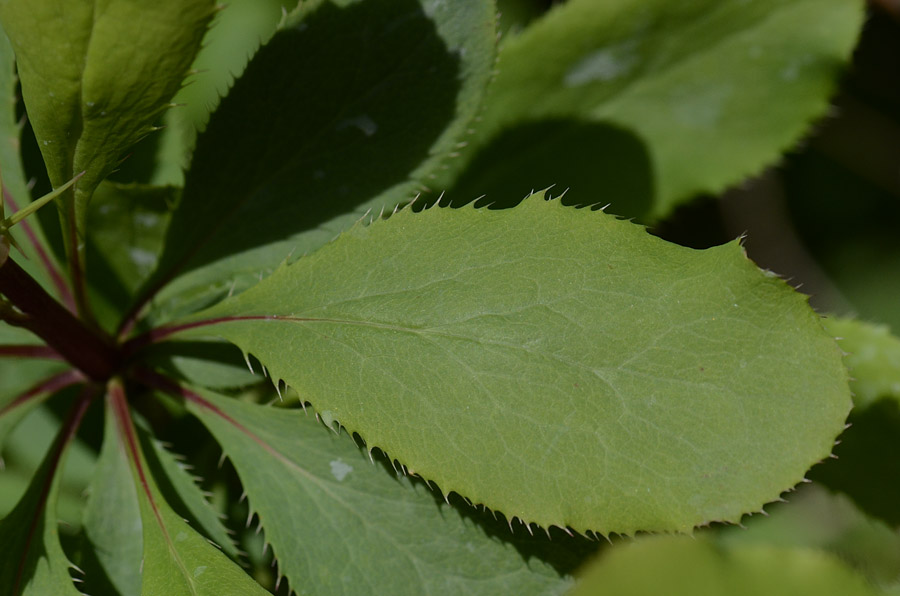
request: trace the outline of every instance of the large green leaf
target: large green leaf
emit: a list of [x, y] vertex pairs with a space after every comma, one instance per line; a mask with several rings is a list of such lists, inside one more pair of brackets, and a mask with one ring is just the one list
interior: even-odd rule
[[158, 299], [157, 320], [210, 302], [247, 287], [291, 255], [296, 258], [328, 241], [367, 212], [412, 199], [421, 187], [421, 180], [436, 170], [461, 137], [478, 106], [491, 71], [495, 39], [494, 9], [488, 0], [450, 4], [411, 0], [388, 2], [343, 0], [306, 2], [259, 52], [213, 115], [205, 132], [199, 137], [181, 203], [173, 218], [161, 263], [150, 290], [185, 271]]
[[0, 18], [15, 50], [24, 101], [53, 186], [59, 186], [81, 171], [85, 172], [72, 193], [66, 193], [63, 232], [69, 236], [74, 228], [83, 237], [87, 203], [97, 185], [114, 169], [130, 146], [153, 130], [152, 126], [184, 80], [216, 5], [213, 0], [168, 0], [152, 2], [125, 0], [6, 0], [0, 4]]
[[683, 596], [789, 596], [799, 594], [822, 596], [872, 596], [883, 593], [867, 583], [865, 579], [832, 556], [810, 549], [776, 547], [768, 545], [734, 546], [724, 549], [704, 540], [685, 537], [654, 537], [612, 549], [586, 570], [576, 589], [571, 592], [570, 596], [590, 596], [600, 594], [614, 594], [622, 596], [654, 596], [660, 594]]
[[327, 419], [334, 419], [438, 486], [525, 521], [604, 533], [685, 529], [714, 520], [736, 521], [798, 482], [810, 466], [828, 455], [851, 405], [841, 354], [802, 295], [749, 261], [737, 242], [699, 252], [647, 235], [642, 228], [600, 212], [567, 207], [535, 195], [513, 210], [431, 208], [416, 215], [410, 208], [369, 226], [357, 226], [317, 252], [281, 268], [252, 289], [184, 321], [184, 335], [219, 335], [258, 357], [273, 379], [283, 379]]
[[869, 405], [880, 398], [892, 398], [900, 401], [900, 339], [891, 334], [889, 327], [853, 319], [837, 317], [830, 317], [825, 320], [826, 329], [837, 338], [839, 344], [846, 353], [845, 362], [853, 378], [851, 385], [857, 405], [864, 407]]
[[211, 430], [236, 468], [252, 508], [256, 512], [282, 572], [298, 594], [434, 594], [559, 594], [571, 583], [539, 559], [526, 560], [512, 545], [487, 535], [474, 521], [440, 501], [422, 484], [393, 474], [380, 457], [377, 465], [344, 433], [335, 434], [301, 411], [259, 406], [205, 392], [188, 401], [188, 408]]
[[718, 192], [774, 162], [805, 133], [811, 121], [827, 113], [830, 95], [854, 45], [864, 18], [864, 3], [845, 0], [758, 0], [751, 2], [640, 0], [569, 0], [503, 44], [498, 69], [476, 134], [459, 166], [469, 165], [448, 195], [453, 201], [465, 202], [487, 193], [487, 201], [517, 202], [531, 189], [555, 185], [576, 190], [575, 198], [602, 194], [616, 214], [652, 218], [664, 217], [680, 202], [702, 192]]
[[143, 560], [141, 568], [142, 582], [140, 593], [145, 596], [247, 596], [268, 594], [262, 588], [215, 546], [195, 530], [167, 504], [151, 474], [127, 412], [127, 406], [120, 388], [113, 388], [108, 401], [112, 418], [116, 421], [118, 448], [126, 452], [131, 465], [131, 474], [136, 487], [143, 533]]

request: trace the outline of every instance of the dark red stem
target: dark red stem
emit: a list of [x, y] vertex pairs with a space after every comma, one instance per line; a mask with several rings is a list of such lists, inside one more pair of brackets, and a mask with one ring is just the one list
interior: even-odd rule
[[53, 393], [61, 389], [86, 380], [82, 373], [76, 370], [68, 370], [52, 376], [38, 383], [5, 405], [0, 410], [0, 417], [19, 406], [35, 398]]
[[159, 342], [180, 332], [195, 328], [213, 325], [226, 322], [249, 320], [264, 320], [287, 319], [276, 315], [249, 315], [247, 316], [239, 316], [221, 317], [155, 328], [129, 340], [123, 344], [123, 354], [129, 357], [145, 346]]
[[9, 344], [7, 345], [0, 345], [0, 358], [5, 357], [12, 357], [38, 359], [62, 360], [62, 356], [54, 349], [48, 346], [42, 345]]
[[0, 268], [0, 291], [22, 314], [4, 318], [8, 323], [26, 328], [40, 337], [70, 363], [94, 380], [105, 381], [115, 373], [119, 365], [118, 353], [107, 340], [88, 328], [69, 311], [63, 307], [10, 258]]

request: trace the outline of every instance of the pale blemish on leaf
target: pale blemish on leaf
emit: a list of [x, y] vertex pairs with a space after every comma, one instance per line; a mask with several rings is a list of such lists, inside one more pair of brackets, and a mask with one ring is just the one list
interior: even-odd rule
[[718, 124], [727, 100], [733, 95], [733, 88], [726, 86], [701, 86], [683, 87], [674, 92], [671, 108], [677, 122], [692, 128], [705, 129], [714, 129]]
[[349, 473], [353, 471], [353, 467], [339, 458], [330, 462], [331, 473], [339, 482], [344, 480]]
[[343, 120], [337, 125], [337, 130], [340, 130], [352, 127], [357, 129], [362, 132], [365, 136], [369, 137], [373, 135], [377, 132], [378, 128], [377, 124], [367, 115], [362, 114], [357, 116]]
[[564, 81], [566, 86], [571, 87], [578, 86], [598, 81], [607, 82], [629, 74], [639, 61], [636, 40], [629, 40], [619, 44], [597, 50], [588, 54], [572, 66], [565, 76]]
[[132, 261], [137, 268], [143, 272], [150, 272], [156, 264], [157, 260], [157, 256], [153, 253], [139, 248], [131, 248], [128, 252], [130, 260]]

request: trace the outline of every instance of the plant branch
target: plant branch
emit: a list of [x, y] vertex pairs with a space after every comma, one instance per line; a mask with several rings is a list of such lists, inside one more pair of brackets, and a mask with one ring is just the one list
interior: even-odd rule
[[17, 407], [27, 402], [36, 397], [48, 395], [62, 389], [77, 383], [86, 381], [86, 377], [79, 371], [71, 369], [52, 376], [36, 384], [26, 391], [15, 398], [0, 409], [0, 417]]
[[41, 345], [17, 344], [8, 344], [4, 345], [0, 345], [0, 358], [5, 357], [10, 357], [36, 359], [62, 360], [63, 358], [56, 350], [49, 346]]
[[[76, 309], [74, 298], [61, 271], [50, 257], [45, 248], [38, 238], [28, 221], [27, 220], [22, 222], [20, 227], [37, 254], [42, 266], [47, 272], [58, 294], [60, 299], [69, 310], [74, 312]], [[4, 186], [3, 191], [3, 196], [6, 203], [13, 209], [18, 209], [16, 202]]]
[[249, 316], [223, 317], [161, 327], [152, 329], [124, 343], [122, 349], [125, 358], [129, 357], [145, 346], [160, 342], [180, 332], [195, 328], [214, 325], [225, 322], [248, 320], [269, 320], [283, 318], [276, 315], [253, 315]]
[[21, 312], [13, 314], [0, 309], [0, 318], [14, 325], [24, 327], [40, 337], [70, 363], [94, 380], [104, 381], [112, 376], [119, 367], [119, 357], [112, 345], [95, 331], [89, 329], [69, 311], [60, 305], [36, 282], [10, 258], [0, 268], [0, 292]]

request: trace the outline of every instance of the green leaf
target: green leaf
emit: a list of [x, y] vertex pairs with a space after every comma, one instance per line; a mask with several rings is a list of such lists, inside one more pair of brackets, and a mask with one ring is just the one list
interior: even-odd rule
[[168, 503], [180, 514], [201, 530], [219, 548], [235, 560], [240, 556], [234, 541], [223, 524], [220, 514], [212, 506], [197, 483], [197, 479], [190, 473], [188, 465], [178, 460], [173, 454], [166, 450], [162, 443], [154, 438], [148, 432], [139, 430], [138, 434], [148, 464]]
[[31, 481], [27, 490], [13, 510], [0, 521], [0, 542], [3, 546], [4, 556], [0, 557], [0, 596], [79, 596], [80, 592], [76, 590], [69, 572], [72, 565], [66, 558], [59, 541], [56, 507], [61, 476], [58, 472], [65, 457], [68, 441], [58, 442], [50, 449]]
[[89, 207], [88, 224], [91, 231], [86, 248], [86, 260], [93, 309], [99, 321], [107, 328], [114, 329], [141, 285], [155, 268], [161, 253], [170, 210], [178, 201], [180, 189], [172, 187], [159, 187], [131, 184], [127, 185], [105, 182], [99, 186]]
[[192, 66], [199, 74], [178, 92], [174, 99], [175, 103], [184, 104], [184, 108], [169, 112], [184, 120], [187, 145], [193, 147], [196, 131], [205, 129], [211, 113], [240, 76], [253, 56], [272, 36], [283, 19], [285, 9], [290, 10], [298, 5], [297, 0], [255, 0], [251, 2], [238, 2], [225, 5], [223, 10], [217, 12]]
[[851, 387], [857, 406], [866, 407], [878, 399], [888, 397], [900, 401], [900, 339], [891, 334], [889, 327], [841, 317], [830, 317], [825, 320], [826, 329], [836, 337], [840, 346], [847, 354], [844, 360], [852, 376]]
[[[12, 473], [26, 476], [26, 486], [37, 472], [61, 427], [59, 415], [52, 410], [50, 403], [43, 403], [29, 412], [7, 437], [4, 447], [6, 469], [2, 474]], [[65, 465], [61, 467], [56, 508], [56, 514], [60, 522], [73, 532], [81, 527], [84, 504], [84, 494], [93, 476], [97, 452], [77, 437], [66, 448]], [[56, 404], [71, 403], [78, 394], [78, 387], [72, 387], [59, 392], [54, 400]], [[12, 489], [3, 480], [0, 484], [5, 489]], [[2, 514], [8, 513], [8, 509], [3, 509]], [[21, 491], [16, 497], [21, 497]]]
[[[127, 451], [120, 439], [114, 418], [107, 411], [103, 442], [94, 476], [88, 489], [88, 497], [84, 513], [84, 531], [99, 565], [111, 585], [119, 596], [141, 596], [141, 567], [143, 550], [142, 537], [142, 526], [137, 493], [131, 474]], [[88, 583], [88, 593], [94, 592]], [[86, 578], [89, 582], [93, 579], [90, 575]]]
[[251, 507], [256, 512], [278, 562], [280, 570], [299, 594], [559, 594], [571, 583], [539, 559], [526, 560], [512, 545], [489, 536], [469, 517], [442, 502], [422, 484], [394, 475], [381, 457], [376, 465], [345, 433], [335, 433], [323, 427], [311, 414], [241, 402], [204, 391], [187, 402], [189, 408], [212, 432], [237, 470]]
[[54, 186], [60, 185], [72, 178], [74, 150], [81, 119], [81, 81], [85, 65], [84, 61], [90, 41], [94, 2], [90, 0], [6, 0], [0, 4], [0, 20], [15, 50], [17, 71], [21, 81], [23, 98], [27, 106], [28, 115], [51, 180]]
[[789, 503], [780, 503], [766, 509], [769, 515], [744, 518], [742, 527], [712, 528], [705, 532], [705, 537], [721, 543], [727, 548], [744, 545], [765, 545], [781, 547], [801, 547], [822, 549], [835, 555], [879, 585], [886, 586], [895, 583], [900, 574], [900, 535], [881, 521], [867, 516], [844, 495], [835, 494], [818, 484], [812, 483], [791, 494]]
[[[24, 395], [55, 374], [62, 372], [66, 367], [61, 361], [0, 357], [0, 449], [2, 449], [7, 435], [27, 413], [43, 401], [45, 396], [41, 390], [32, 398], [23, 398]], [[21, 328], [14, 327], [0, 322], [0, 345], [29, 345], [40, 346], [35, 336]]]
[[847, 62], [864, 20], [864, 3], [841, 0], [759, 0], [752, 2], [633, 0], [610, 2], [572, 0], [560, 5], [503, 44], [498, 69], [478, 130], [456, 172], [468, 163], [468, 169], [446, 195], [455, 202], [465, 202], [487, 193], [486, 201], [517, 202], [532, 189], [555, 184], [582, 197], [602, 193], [615, 214], [661, 219], [679, 203], [705, 192], [716, 193], [778, 160], [783, 152], [798, 142], [813, 120], [826, 115], [837, 78]]
[[737, 242], [702, 251], [676, 246], [645, 233], [643, 228], [599, 212], [569, 208], [535, 195], [513, 210], [432, 208], [417, 214], [409, 208], [370, 226], [359, 225], [317, 252], [279, 270], [253, 288], [172, 328], [188, 336], [217, 335], [256, 355], [274, 379], [283, 379], [328, 420], [336, 420], [440, 488], [524, 521], [606, 533], [645, 530], [686, 530], [713, 520], [736, 521], [799, 482], [810, 466], [828, 455], [851, 405], [841, 354], [802, 295], [749, 261]]
[[131, 464], [131, 472], [137, 491], [143, 535], [142, 587], [140, 593], [144, 596], [237, 596], [267, 595], [264, 590], [224, 554], [174, 512], [164, 499], [152, 475], [140, 447], [121, 388], [114, 387], [108, 400], [110, 418], [116, 419], [117, 439], [121, 449], [126, 451]]
[[867, 404], [863, 408], [855, 408], [848, 420], [849, 426], [841, 436], [840, 444], [835, 447], [834, 453], [836, 457], [810, 471], [810, 479], [821, 483], [832, 490], [840, 491], [851, 497], [861, 509], [895, 527], [900, 527], [900, 511], [897, 506], [900, 495], [900, 405], [896, 399], [886, 398]]
[[220, 341], [197, 341], [193, 342], [168, 342], [151, 346], [141, 353], [146, 363], [174, 378], [185, 380], [192, 384], [214, 389], [240, 388], [255, 384], [265, 383], [264, 378], [249, 368], [240, 351], [229, 343]]
[[53, 185], [58, 186], [80, 172], [85, 172], [63, 209], [64, 233], [71, 234], [71, 226], [83, 237], [87, 204], [98, 184], [114, 169], [130, 146], [149, 133], [184, 79], [215, 9], [214, 0], [168, 0], [136, 3], [130, 0], [7, 0], [0, 4], [0, 19], [14, 47], [27, 110]]
[[[30, 193], [27, 185], [20, 153], [21, 121], [17, 114], [17, 78], [15, 74], [15, 59], [12, 47], [5, 33], [0, 28], [0, 173], [2, 173], [3, 196], [1, 201], [0, 218], [5, 208], [7, 217], [30, 202]], [[52, 291], [47, 263], [56, 266], [51, 260], [50, 251], [44, 248], [48, 246], [37, 218], [32, 218], [9, 231], [15, 243], [27, 258], [15, 260], [28, 273]]]
[[459, 140], [476, 111], [492, 65], [495, 39], [494, 8], [485, 0], [452, 5], [421, 0], [400, 0], [392, 2], [306, 2], [256, 55], [211, 118], [208, 127], [198, 140], [182, 201], [173, 217], [161, 263], [150, 290], [187, 271], [158, 297], [156, 320], [170, 318], [172, 312], [195, 310], [252, 284], [292, 254], [295, 258], [323, 244], [368, 212], [411, 200], [421, 188], [421, 181], [434, 172]]
[[640, 540], [611, 549], [587, 569], [570, 596], [588, 596], [598, 594], [614, 594], [624, 596], [647, 596], [656, 594], [702, 596], [757, 596], [762, 594], [774, 596], [805, 594], [821, 596], [872, 596], [883, 593], [869, 585], [863, 577], [846, 566], [837, 558], [812, 549], [786, 548], [768, 545], [719, 547], [705, 540], [686, 537], [655, 537]]

